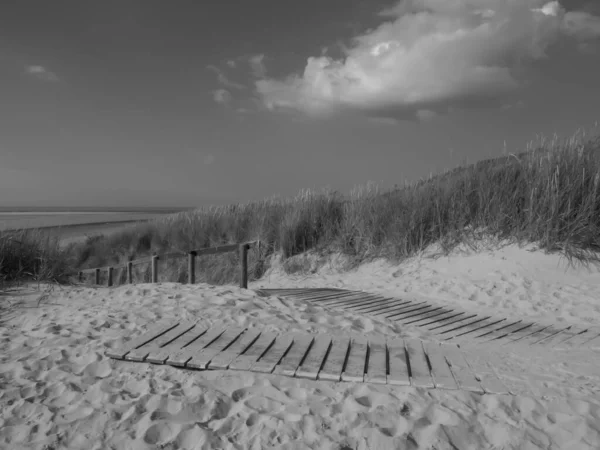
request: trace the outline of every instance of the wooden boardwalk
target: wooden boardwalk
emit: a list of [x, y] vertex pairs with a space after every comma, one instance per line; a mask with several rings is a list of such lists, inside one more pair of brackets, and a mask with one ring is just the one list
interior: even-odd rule
[[600, 326], [585, 326], [545, 324], [519, 319], [513, 319], [473, 313], [450, 306], [433, 305], [426, 302], [419, 302], [349, 290], [321, 288], [307, 288], [305, 289], [261, 289], [255, 291], [262, 296], [274, 295], [294, 300], [309, 302], [324, 307], [383, 318], [398, 322], [405, 326], [417, 327], [424, 331], [434, 339], [443, 342], [459, 344], [466, 341], [470, 343], [488, 343], [495, 346], [502, 345], [532, 345], [555, 349], [600, 349]]
[[316, 380], [339, 382], [357, 382], [456, 390], [463, 390], [485, 394], [513, 394], [499, 378], [489, 363], [479, 357], [472, 361], [457, 345], [398, 338], [389, 339], [294, 332], [279, 334], [263, 332], [258, 329], [219, 326], [205, 327], [201, 323], [185, 322], [175, 322], [167, 324], [153, 326], [149, 331], [129, 341], [121, 348], [107, 350], [106, 355], [112, 359], [168, 365], [192, 369], [242, 370]]

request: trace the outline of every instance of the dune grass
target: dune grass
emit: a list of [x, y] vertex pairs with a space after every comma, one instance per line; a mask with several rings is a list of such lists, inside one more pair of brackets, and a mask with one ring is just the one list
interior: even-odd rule
[[[21, 247], [9, 240], [10, 266], [0, 272], [14, 279], [17, 273], [34, 273], [59, 279], [67, 264], [74, 270], [120, 264], [156, 253], [191, 250], [221, 244], [260, 240], [262, 246], [249, 252], [250, 281], [265, 273], [274, 254], [281, 254], [283, 260], [310, 250], [320, 253], [342, 253], [357, 263], [379, 256], [398, 261], [422, 251], [431, 244], [438, 243], [446, 253], [458, 245], [487, 237], [523, 243], [537, 243], [541, 249], [561, 252], [572, 262], [598, 261], [600, 246], [600, 136], [579, 131], [570, 139], [543, 139], [527, 147], [525, 151], [457, 168], [423, 180], [385, 191], [372, 184], [356, 189], [345, 196], [335, 191], [302, 191], [294, 198], [271, 198], [263, 201], [186, 211], [132, 227], [107, 237], [92, 237], [84, 243], [73, 244], [61, 250], [42, 242]], [[237, 253], [198, 258], [197, 281], [218, 284], [238, 282]], [[185, 257], [161, 262], [159, 281], [186, 281]], [[149, 266], [138, 266], [135, 281], [149, 281]], [[116, 273], [116, 280], [125, 281], [125, 274]], [[34, 263], [41, 255], [44, 263]]]

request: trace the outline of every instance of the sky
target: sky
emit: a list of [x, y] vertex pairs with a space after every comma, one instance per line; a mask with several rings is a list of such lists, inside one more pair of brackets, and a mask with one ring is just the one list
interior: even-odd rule
[[596, 0], [400, 0], [306, 0], [302, 2], [275, 0], [232, 1], [80, 0], [1, 0], [0, 5], [0, 206], [195, 206], [243, 202], [296, 194], [302, 189], [330, 188], [345, 193], [370, 181], [384, 187], [410, 182], [464, 164], [524, 149], [527, 143], [540, 135], [570, 136], [579, 128], [591, 128], [600, 118], [600, 2]]

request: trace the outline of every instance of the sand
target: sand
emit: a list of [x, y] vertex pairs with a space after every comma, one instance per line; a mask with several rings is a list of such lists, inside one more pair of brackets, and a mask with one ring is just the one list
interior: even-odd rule
[[[419, 329], [403, 328], [386, 320], [335, 311], [277, 297], [259, 298], [253, 291], [230, 287], [165, 283], [102, 288], [41, 286], [40, 292], [23, 289], [0, 298], [10, 309], [0, 320], [0, 448], [169, 449], [397, 449], [600, 449], [600, 351], [542, 351], [528, 347], [507, 350], [469, 346], [473, 354], [484, 353], [521, 392], [517, 395], [480, 395], [469, 392], [304, 380], [280, 376], [234, 371], [194, 371], [107, 359], [103, 351], [125, 343], [123, 337], [136, 335], [158, 321], [178, 318], [255, 327], [271, 331], [298, 331], [422, 337]], [[333, 262], [309, 275], [287, 275], [277, 266], [249, 288], [327, 286], [391, 293], [409, 298], [422, 297], [478, 311], [485, 310], [572, 323], [600, 323], [600, 270], [576, 268], [565, 271], [557, 257], [527, 248], [509, 247], [437, 258], [432, 251], [394, 266], [378, 260], [348, 273], [338, 273]]]

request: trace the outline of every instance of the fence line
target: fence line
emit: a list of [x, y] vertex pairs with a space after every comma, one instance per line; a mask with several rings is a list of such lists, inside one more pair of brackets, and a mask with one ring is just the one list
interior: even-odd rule
[[195, 263], [196, 257], [205, 255], [218, 254], [232, 252], [238, 250], [240, 257], [240, 287], [247, 290], [248, 276], [248, 260], [247, 262], [248, 251], [250, 247], [256, 245], [260, 248], [260, 240], [236, 244], [229, 244], [212, 247], [208, 247], [197, 250], [192, 250], [186, 253], [180, 252], [172, 252], [159, 255], [154, 254], [150, 257], [129, 261], [125, 264], [116, 265], [99, 268], [84, 269], [78, 272], [79, 282], [83, 281], [83, 274], [88, 273], [95, 273], [95, 284], [100, 284], [100, 271], [107, 271], [107, 284], [109, 287], [113, 285], [113, 274], [115, 269], [127, 268], [127, 284], [133, 283], [133, 265], [147, 263], [151, 263], [151, 282], [155, 284], [158, 280], [158, 261], [161, 259], [188, 256], [188, 284], [195, 284]]

